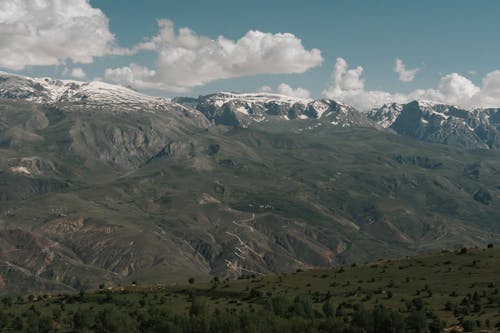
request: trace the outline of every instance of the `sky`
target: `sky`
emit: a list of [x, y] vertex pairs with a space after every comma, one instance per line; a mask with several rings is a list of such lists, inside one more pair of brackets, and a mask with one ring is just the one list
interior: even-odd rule
[[223, 0], [201, 1], [120, 0], [0, 0], [0, 70], [31, 76], [49, 76], [63, 79], [98, 80], [125, 85], [146, 93], [161, 96], [195, 96], [221, 91], [246, 92], [266, 91], [306, 98], [330, 98], [351, 104], [363, 110], [391, 102], [405, 102], [415, 99], [428, 99], [468, 107], [500, 107], [500, 19], [500, 1], [492, 0], [467, 1], [463, 0], [420, 1], [392, 0], [229, 1]]

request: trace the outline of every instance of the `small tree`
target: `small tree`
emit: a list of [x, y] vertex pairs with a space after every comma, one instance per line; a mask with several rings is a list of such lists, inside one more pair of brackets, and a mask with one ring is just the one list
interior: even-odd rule
[[432, 333], [441, 333], [445, 327], [446, 325], [446, 323], [438, 318], [434, 318], [430, 324], [429, 325], [429, 332]]
[[2, 311], [0, 311], [0, 330], [2, 330], [8, 326], [9, 320], [9, 316], [5, 313]]
[[462, 323], [462, 327], [463, 327], [465, 332], [474, 332], [472, 331], [476, 330], [476, 325], [474, 321], [472, 320], [464, 320]]
[[18, 316], [17, 316], [13, 319], [12, 324], [12, 328], [16, 330], [22, 330], [24, 326], [23, 319]]
[[8, 296], [7, 296], [3, 298], [2, 297], [2, 302], [5, 307], [11, 307], [13, 303], [12, 298]]
[[191, 316], [197, 316], [201, 317], [202, 316], [206, 316], [208, 312], [208, 306], [206, 298], [203, 297], [193, 296], [191, 303], [190, 311], [189, 312]]
[[324, 314], [327, 318], [331, 318], [335, 316], [335, 308], [331, 298], [328, 298], [324, 303], [322, 307], [322, 310]]
[[95, 319], [94, 318], [92, 311], [84, 309], [77, 309], [73, 317], [73, 327], [76, 329], [90, 329]]
[[44, 316], [40, 317], [38, 325], [39, 325], [39, 332], [42, 333], [47, 333], [52, 331], [53, 327], [53, 321], [51, 317], [47, 316]]
[[418, 333], [426, 331], [428, 326], [426, 317], [424, 312], [422, 311], [412, 311], [414, 312], [410, 313], [406, 320], [407, 324], [407, 327], [414, 332]]
[[362, 308], [357, 308], [359, 309], [356, 309], [352, 316], [352, 320], [351, 322], [353, 326], [358, 328], [363, 329], [368, 332], [369, 331], [374, 327], [372, 313]]

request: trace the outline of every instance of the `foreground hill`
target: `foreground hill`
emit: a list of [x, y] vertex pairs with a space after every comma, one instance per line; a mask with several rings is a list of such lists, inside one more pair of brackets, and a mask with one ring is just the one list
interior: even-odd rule
[[373, 263], [327, 270], [306, 271], [276, 276], [248, 275], [237, 280], [213, 280], [209, 283], [183, 284], [169, 287], [140, 285], [111, 287], [102, 284], [100, 291], [88, 292], [82, 291], [78, 294], [21, 296], [16, 299], [10, 296], [4, 297], [0, 306], [0, 322], [3, 329], [10, 328], [20, 331], [37, 328], [43, 333], [54, 327], [59, 331], [161, 332], [450, 332], [497, 332], [500, 327], [500, 296], [498, 289], [500, 282], [500, 250], [490, 249], [467, 249], [402, 259], [380, 261]]
[[[167, 100], [148, 97], [126, 88], [101, 84], [29, 79], [8, 75], [0, 84], [0, 149], [0, 274], [4, 291], [71, 290], [96, 287], [104, 281], [116, 284], [134, 281], [172, 283], [193, 276], [200, 279], [235, 277], [245, 274], [285, 273], [301, 269], [336, 266], [418, 253], [423, 251], [498, 243], [500, 238], [500, 155], [493, 149], [457, 150], [449, 146], [418, 141], [382, 128], [352, 108], [336, 102], [283, 99], [274, 95], [244, 94], [217, 94], [193, 100]], [[224, 123], [221, 114], [234, 114], [238, 123]]]

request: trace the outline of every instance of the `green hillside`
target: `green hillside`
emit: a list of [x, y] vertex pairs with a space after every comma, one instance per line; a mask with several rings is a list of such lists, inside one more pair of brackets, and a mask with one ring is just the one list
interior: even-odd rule
[[437, 332], [443, 331], [494, 332], [500, 328], [500, 249], [470, 249], [385, 261], [330, 270], [313, 270], [273, 276], [248, 276], [235, 280], [214, 279], [208, 283], [198, 283], [194, 279], [175, 286], [141, 285], [140, 281], [133, 285], [110, 287], [104, 284], [96, 291], [82, 291], [78, 294], [4, 296], [0, 309], [0, 322], [4, 330], [27, 332], [56, 330], [62, 332], [299, 332]]

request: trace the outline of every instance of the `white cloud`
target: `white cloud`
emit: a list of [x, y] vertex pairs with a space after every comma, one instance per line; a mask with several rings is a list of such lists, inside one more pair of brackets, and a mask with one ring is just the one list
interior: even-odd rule
[[396, 57], [395, 62], [393, 69], [397, 74], [398, 72], [400, 81], [406, 82], [410, 82], [413, 81], [416, 75], [420, 69], [406, 69], [406, 66], [402, 60]]
[[300, 87], [296, 88], [295, 89], [288, 85], [289, 84], [282, 83], [277, 87], [277, 92], [280, 94], [286, 95], [294, 97], [302, 98], [306, 99], [311, 97], [311, 94], [309, 90]]
[[316, 49], [308, 50], [304, 48], [300, 39], [289, 33], [280, 33], [274, 34], [257, 31], [250, 31], [236, 41], [220, 36], [216, 39], [200, 36], [188, 28], [182, 28], [176, 31], [172, 22], [168, 20], [158, 20], [160, 31], [157, 35], [136, 46], [132, 51], [152, 51], [157, 53], [156, 67], [152, 69], [137, 65], [132, 65], [125, 67], [106, 70], [106, 79], [118, 83], [127, 84], [140, 88], [145, 88], [169, 91], [183, 91], [215, 80], [263, 74], [275, 74], [302, 73], [321, 64], [323, 60], [320, 50]]
[[184, 87], [176, 85], [173, 83], [170, 85], [160, 81], [158, 81], [158, 76], [157, 71], [148, 68], [144, 66], [133, 63], [128, 66], [111, 69], [109, 68], [105, 70], [105, 79], [112, 82], [125, 85], [128, 85], [137, 89], [160, 90], [174, 92], [184, 92], [188, 90]]
[[324, 97], [338, 100], [349, 104], [361, 110], [367, 110], [374, 107], [379, 106], [392, 101], [396, 99], [400, 100], [400, 96], [395, 96], [389, 93], [381, 91], [364, 91], [365, 79], [362, 78], [363, 68], [359, 66], [353, 69], [350, 69], [345, 59], [337, 57], [333, 72], [331, 76], [331, 80], [323, 92]]
[[323, 95], [329, 98], [338, 98], [345, 95], [355, 95], [359, 93], [364, 91], [364, 81], [361, 77], [363, 70], [364, 69], [360, 66], [354, 69], [348, 69], [348, 65], [344, 58], [337, 58], [334, 67], [331, 77], [332, 81], [328, 85], [327, 89], [323, 91]]
[[375, 107], [379, 107], [384, 104], [393, 102], [404, 103], [418, 99], [426, 99], [444, 103], [456, 105], [468, 108], [487, 107], [500, 107], [500, 71], [492, 71], [483, 78], [481, 87], [477, 86], [471, 81], [465, 77], [456, 73], [444, 75], [440, 80], [436, 88], [430, 89], [418, 89], [406, 94], [381, 91], [369, 91], [365, 90], [365, 79], [362, 78], [363, 68], [358, 66], [354, 69], [350, 69], [346, 61], [342, 58], [337, 58], [331, 78], [331, 80], [323, 92], [324, 97], [338, 100], [352, 105], [360, 110], [365, 111]]
[[269, 86], [265, 85], [263, 86], [258, 90], [261, 92], [266, 92], [270, 93], [274, 90]]
[[92, 7], [87, 0], [0, 0], [0, 67], [18, 71], [28, 66], [55, 65], [63, 63], [67, 60], [71, 60], [76, 63], [91, 63], [94, 57], [101, 56], [112, 53], [121, 53], [125, 52], [114, 48], [114, 35], [109, 31], [108, 19], [101, 10]]
[[440, 79], [437, 89], [429, 89], [424, 92], [423, 97], [447, 103], [461, 105], [469, 105], [471, 98], [479, 92], [480, 88], [476, 86], [468, 79], [456, 73], [452, 73], [444, 76]]
[[300, 98], [307, 99], [311, 98], [311, 92], [308, 90], [300, 87], [296, 88], [293, 88], [289, 85], [284, 83], [280, 83], [282, 84], [279, 84], [276, 90], [274, 91], [271, 87], [266, 85], [262, 87], [258, 90], [262, 92], [266, 92], [270, 93], [275, 92], [279, 94], [288, 96]]
[[349, 91], [358, 91], [364, 89], [364, 84], [365, 80], [361, 78], [363, 69], [360, 65], [354, 69], [348, 69], [348, 65], [346, 61], [342, 58], [337, 58], [336, 62], [332, 76], [334, 80], [336, 87], [334, 88]]
[[482, 80], [482, 86], [479, 92], [471, 97], [471, 105], [482, 107], [500, 107], [500, 70], [496, 70], [487, 74]]
[[73, 68], [71, 71], [71, 76], [78, 79], [85, 79], [87, 76], [85, 71], [81, 68]]

